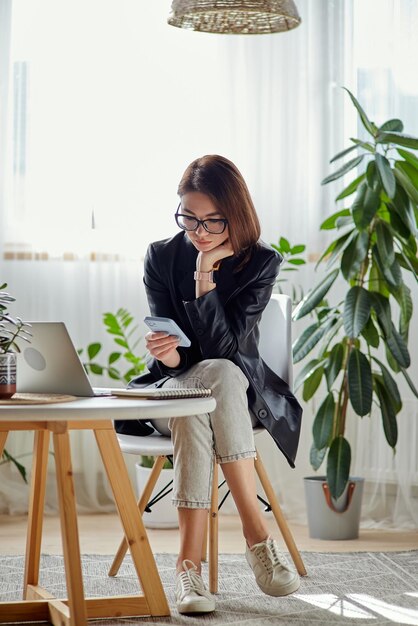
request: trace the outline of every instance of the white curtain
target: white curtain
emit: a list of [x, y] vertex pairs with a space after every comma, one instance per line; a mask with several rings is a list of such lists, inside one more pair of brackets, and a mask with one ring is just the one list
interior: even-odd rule
[[[401, 75], [404, 46], [413, 46], [414, 2], [406, 0], [327, 2], [296, 0], [303, 24], [293, 31], [267, 37], [221, 36], [179, 30], [166, 25], [170, 1], [139, 3], [135, 0], [72, 0], [14, 1], [9, 44], [10, 1], [0, 0], [0, 64], [10, 72], [1, 74], [0, 156], [5, 183], [1, 191], [0, 276], [18, 299], [13, 311], [27, 319], [58, 319], [66, 322], [77, 348], [96, 340], [111, 345], [100, 320], [103, 312], [125, 306], [140, 320], [147, 310], [141, 281], [143, 255], [148, 242], [172, 235], [177, 183], [188, 162], [205, 153], [222, 153], [238, 164], [248, 183], [262, 222], [262, 237], [271, 243], [283, 235], [295, 243], [306, 243], [309, 256], [316, 257], [325, 242], [318, 225], [333, 209], [339, 185], [321, 187], [320, 180], [330, 172], [329, 159], [358, 132], [355, 111], [341, 87], [349, 87], [378, 121], [397, 116], [409, 119], [409, 132], [416, 135], [416, 99], [402, 86], [412, 87], [414, 73]], [[369, 481], [364, 523], [411, 527], [418, 524], [413, 489], [418, 480], [411, 467], [404, 464], [388, 474], [385, 442], [374, 420], [373, 449], [379, 451], [372, 470], [360, 430], [368, 421], [354, 420], [354, 469]], [[309, 462], [313, 405], [306, 406], [296, 470], [291, 470], [265, 434], [258, 442], [287, 515], [305, 523], [302, 477], [312, 473]], [[108, 510], [111, 504], [99, 458], [90, 437], [80, 434], [73, 451], [79, 482], [78, 499], [84, 511]], [[0, 467], [0, 511], [23, 511], [26, 501], [13, 467]], [[399, 420], [401, 435], [396, 459], [405, 461], [408, 422], [417, 441], [416, 400], [407, 396], [404, 409], [411, 417]], [[381, 65], [368, 57], [370, 31], [375, 29], [376, 14], [382, 16], [380, 36], [373, 41], [374, 59], [385, 58], [387, 83], [382, 82]], [[317, 279], [311, 262], [293, 280], [307, 289]], [[20, 434], [7, 447], [16, 454], [28, 452], [31, 442]], [[52, 491], [48, 496], [51, 510], [57, 505]], [[396, 55], [386, 51], [403, 47]], [[391, 497], [397, 506], [386, 506]], [[94, 384], [106, 384], [99, 377]]]

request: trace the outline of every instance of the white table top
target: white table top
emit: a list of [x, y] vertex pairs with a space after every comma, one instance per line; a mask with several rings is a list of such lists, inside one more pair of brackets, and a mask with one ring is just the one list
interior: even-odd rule
[[200, 398], [152, 400], [108, 397], [95, 397], [91, 398], [81, 398], [71, 402], [37, 405], [0, 405], [0, 422], [13, 421], [19, 422], [30, 421], [66, 421], [101, 420], [105, 419], [118, 420], [141, 419], [145, 420], [161, 418], [186, 416], [211, 412], [216, 408], [216, 400], [212, 397]]

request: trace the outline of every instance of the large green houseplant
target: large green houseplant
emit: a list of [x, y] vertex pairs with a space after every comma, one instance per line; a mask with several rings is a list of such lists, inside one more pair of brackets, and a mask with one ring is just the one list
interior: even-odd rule
[[[359, 154], [323, 180], [322, 184], [333, 182], [357, 167], [357, 176], [336, 198], [341, 208], [323, 222], [321, 229], [336, 230], [336, 238], [327, 246], [318, 263], [326, 264], [326, 275], [308, 293], [294, 311], [294, 319], [298, 320], [310, 314], [314, 319], [294, 343], [294, 362], [300, 362], [310, 354], [310, 360], [305, 364], [296, 381], [296, 386], [303, 386], [303, 397], [307, 402], [325, 383], [326, 394], [314, 418], [311, 463], [316, 471], [327, 456], [326, 479], [332, 496], [336, 499], [343, 493], [349, 478], [351, 455], [350, 445], [345, 436], [348, 406], [359, 416], [370, 414], [373, 401], [380, 407], [383, 429], [388, 443], [394, 450], [397, 442], [397, 416], [403, 404], [394, 374], [402, 374], [417, 397], [418, 393], [407, 371], [411, 361], [408, 346], [408, 332], [413, 310], [411, 291], [404, 279], [408, 273], [417, 280], [418, 263], [417, 249], [418, 158], [411, 150], [418, 150], [418, 139], [403, 133], [403, 123], [398, 119], [390, 119], [379, 127], [371, 122], [355, 97], [347, 90], [368, 135], [367, 140], [351, 139], [352, 145], [332, 158], [331, 164], [356, 150]], [[330, 289], [345, 280], [345, 293], [336, 304], [331, 303]], [[353, 200], [348, 207], [345, 200], [352, 196]]]

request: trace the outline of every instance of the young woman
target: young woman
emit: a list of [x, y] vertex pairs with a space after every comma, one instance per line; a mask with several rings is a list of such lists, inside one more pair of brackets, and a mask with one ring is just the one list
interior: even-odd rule
[[[210, 155], [194, 160], [186, 170], [177, 190], [181, 200], [174, 217], [181, 232], [171, 238], [151, 244], [146, 255], [144, 279], [151, 314], [173, 318], [192, 341], [190, 348], [180, 348], [176, 337], [159, 332], [149, 332], [146, 336], [150, 375], [159, 387], [210, 387], [218, 405], [213, 413], [198, 415], [190, 419], [172, 418], [165, 424], [158, 420], [152, 425], [159, 431], [171, 436], [174, 444], [174, 482], [173, 503], [178, 509], [180, 533], [180, 550], [177, 566], [176, 602], [180, 613], [209, 612], [215, 610], [215, 599], [206, 589], [200, 574], [202, 546], [211, 493], [213, 455], [220, 465], [240, 515], [246, 546], [246, 558], [263, 593], [276, 596], [292, 593], [299, 587], [299, 576], [279, 552], [276, 542], [271, 538], [257, 501], [254, 465], [255, 449], [252, 426], [260, 423], [266, 427], [289, 462], [293, 466], [300, 430], [301, 408], [285, 383], [267, 367], [258, 354], [258, 323], [271, 295], [282, 259], [272, 248], [260, 241], [260, 226], [248, 189], [242, 176], [234, 164], [222, 156]], [[143, 384], [143, 377], [132, 384]]]

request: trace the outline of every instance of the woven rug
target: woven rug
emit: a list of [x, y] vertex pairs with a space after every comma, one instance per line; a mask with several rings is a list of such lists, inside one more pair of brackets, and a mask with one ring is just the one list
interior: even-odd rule
[[[203, 624], [214, 626], [228, 625], [263, 626], [290, 624], [312, 625], [333, 624], [369, 624], [375, 626], [382, 624], [403, 624], [418, 625], [418, 551], [395, 553], [302, 553], [309, 576], [303, 578], [299, 590], [293, 595], [281, 598], [274, 598], [264, 595], [257, 587], [243, 555], [220, 555], [219, 572], [219, 589], [216, 613], [192, 617], [182, 616], [175, 610], [174, 595], [175, 556], [171, 554], [156, 554], [157, 564], [172, 612], [171, 618], [128, 618], [113, 620], [94, 620], [88, 622], [105, 626], [126, 626], [136, 624], [184, 625], [195, 626]], [[117, 578], [108, 578], [107, 573], [112, 560], [111, 556], [86, 555], [82, 557], [84, 582], [87, 597], [138, 593], [139, 586], [130, 557], [126, 557]], [[0, 601], [21, 600], [24, 561], [21, 556], [2, 556], [0, 560]], [[42, 555], [40, 583], [57, 597], [66, 597], [63, 557]], [[202, 574], [207, 580], [207, 568]]]

